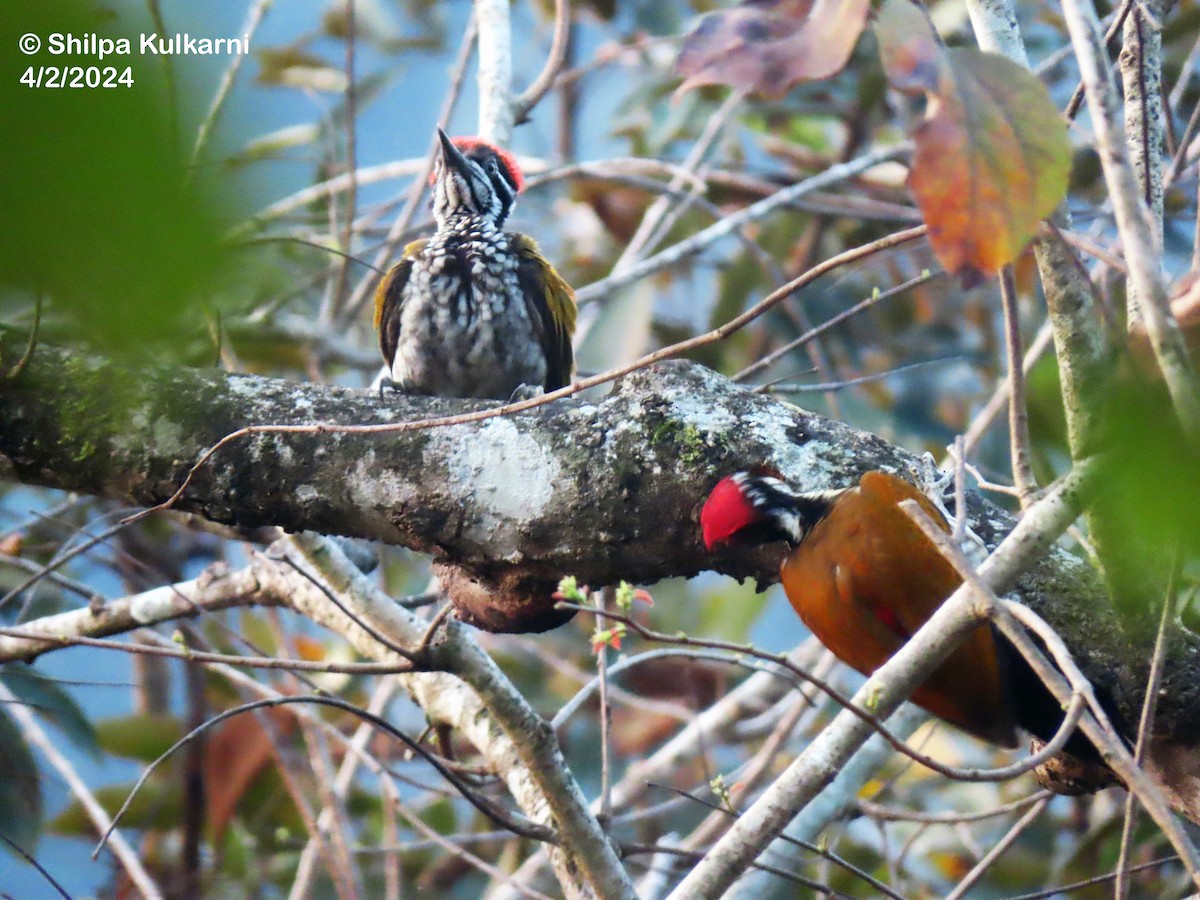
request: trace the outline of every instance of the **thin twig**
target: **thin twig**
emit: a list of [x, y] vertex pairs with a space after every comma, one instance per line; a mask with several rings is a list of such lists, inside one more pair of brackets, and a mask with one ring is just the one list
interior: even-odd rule
[[447, 602], [433, 616], [414, 652], [417, 658], [424, 656], [428, 651], [439, 628], [451, 614], [454, 610], [453, 604]]
[[1178, 147], [1172, 157], [1170, 167], [1164, 177], [1164, 188], [1173, 184], [1183, 170], [1193, 140], [1200, 125], [1200, 100], [1194, 107], [1185, 128]]
[[[1111, 881], [1115, 878], [1115, 872], [1057, 886], [1041, 891], [1009, 897], [1005, 900], [1044, 900], [1061, 895], [1072, 893], [1081, 889]], [[1163, 857], [1132, 867], [1128, 872], [1133, 873], [1139, 872], [1178, 861], [1177, 855]]]
[[32, 855], [6, 835], [0, 832], [0, 840], [39, 872], [46, 881], [66, 900], [74, 900], [70, 895], [45, 867], [40, 864]]
[[[819, 882], [781, 868], [752, 860], [750, 867], [776, 876], [792, 884], [809, 889], [821, 895], [846, 900], [853, 900], [850, 896], [837, 891]], [[676, 847], [666, 846], [660, 843], [651, 845], [635, 843], [621, 843], [622, 856], [629, 857], [642, 854], [668, 854], [695, 861], [702, 859], [706, 854], [698, 851], [691, 851]]]
[[756, 385], [752, 388], [754, 393], [769, 394], [787, 394], [838, 391], [848, 387], [882, 381], [901, 374], [936, 365], [962, 361], [968, 357], [962, 355], [951, 356], [915, 362], [860, 376], [833, 381], [812, 383], [796, 380], [796, 376], [785, 376], [773, 381]]
[[941, 276], [944, 272], [922, 272], [921, 274], [902, 283], [882, 291], [875, 291], [868, 297], [851, 307], [834, 316], [791, 341], [765, 355], [731, 377], [734, 382], [741, 382], [770, 365], [785, 355], [821, 335], [825, 332], [883, 301]]
[[333, 591], [314, 575], [308, 572], [296, 561], [286, 554], [282, 554], [278, 559], [292, 567], [295, 571], [324, 593], [328, 600], [339, 609], [355, 624], [392, 651], [416, 665], [427, 648], [427, 645], [419, 651], [411, 650], [397, 643], [361, 618], [339, 599]]
[[1049, 798], [1042, 798], [1021, 816], [1005, 834], [959, 882], [951, 893], [947, 895], [947, 900], [958, 900], [965, 895], [968, 890], [975, 885], [987, 870], [1043, 811], [1050, 801]]
[[[812, 853], [843, 869], [855, 877], [863, 880], [882, 895], [898, 900], [902, 900], [901, 896], [882, 882], [842, 857], [821, 846], [808, 841], [797, 839], [784, 834], [779, 837], [786, 843]], [[675, 787], [664, 785], [662, 787], [711, 810], [717, 815], [735, 820], [740, 814], [722, 805]]]
[[924, 824], [941, 824], [954, 825], [982, 821], [1000, 816], [1026, 807], [1043, 799], [1051, 799], [1055, 796], [1049, 790], [1041, 790], [1028, 796], [992, 809], [974, 812], [953, 812], [939, 813], [893, 808], [862, 799], [856, 801], [857, 806], [863, 815], [886, 821], [918, 822]]
[[[671, 202], [666, 195], [657, 199], [646, 211], [635, 232], [626, 245], [611, 270], [613, 275], [619, 275], [635, 263], [646, 249], [652, 250], [663, 237], [676, 217], [668, 217]], [[680, 166], [685, 171], [691, 173], [697, 170], [732, 115], [745, 97], [745, 91], [735, 90], [729, 94], [718, 109], [708, 120]], [[669, 186], [673, 191], [683, 187], [683, 174], [672, 176]], [[687, 201], [676, 206], [676, 215], [687, 208]]]
[[543, 68], [527, 89], [512, 102], [514, 120], [516, 124], [521, 124], [552, 87], [566, 60], [571, 28], [571, 0], [555, 0], [555, 27], [550, 50]]
[[[1001, 412], [1009, 403], [1011, 384], [1006, 375], [997, 385], [992, 396], [971, 422], [963, 436], [963, 454], [966, 458], [972, 455], [983, 437]], [[1022, 373], [1027, 376], [1048, 348], [1052, 345], [1053, 329], [1051, 322], [1047, 320], [1042, 325], [1025, 354], [1022, 365]]]
[[[194, 179], [196, 169], [217, 119], [232, 88], [237, 75], [247, 54], [233, 53], [219, 83], [208, 112], [200, 124], [191, 154], [189, 179]], [[265, 14], [272, 4], [274, 0], [255, 0], [240, 31], [247, 41], [251, 41]]]
[[[600, 787], [598, 819], [607, 828], [610, 822], [612, 813], [611, 800], [611, 728], [612, 716], [608, 693], [608, 665], [607, 654], [608, 644], [606, 642], [596, 649], [596, 659], [598, 690], [598, 698], [600, 709], [600, 753], [601, 783]], [[615, 598], [615, 590], [609, 585], [594, 593], [594, 602], [597, 612], [602, 615]]]
[[[322, 322], [330, 322], [335, 319], [343, 302], [349, 274], [349, 263], [354, 233], [354, 224], [357, 213], [358, 187], [356, 176], [357, 168], [357, 107], [355, 63], [356, 41], [356, 0], [345, 0], [345, 42], [344, 67], [346, 82], [343, 117], [345, 124], [345, 164], [348, 177], [345, 202], [344, 225], [341, 236], [342, 255], [328, 306], [320, 317]], [[336, 211], [336, 202], [330, 205]]]
[[[416, 671], [410, 664], [398, 665], [383, 663], [343, 663], [273, 657], [235, 655], [140, 645], [81, 636], [63, 636], [31, 632], [22, 627], [0, 627], [0, 635], [42, 643], [53, 643], [62, 646], [86, 646], [137, 654], [180, 659], [206, 663], [220, 663], [237, 667], [257, 669], [273, 669], [298, 672], [303, 671], [326, 674], [382, 675]], [[45, 652], [45, 647], [37, 652]]]
[[[1174, 615], [1180, 553], [1177, 543], [1173, 557], [1171, 572], [1164, 598], [1140, 716], [1133, 760], [1139, 765], [1143, 764], [1152, 732], [1159, 691], [1164, 671], [1168, 630]], [[1130, 886], [1128, 878], [1133, 832], [1137, 815], [1134, 793], [1130, 792], [1126, 799], [1119, 855], [1115, 875], [1114, 894], [1115, 900], [1126, 900]]]

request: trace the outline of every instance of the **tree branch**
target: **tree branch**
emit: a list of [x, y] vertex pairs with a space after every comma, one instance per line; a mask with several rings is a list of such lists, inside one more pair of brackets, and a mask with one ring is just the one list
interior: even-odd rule
[[[377, 396], [369, 392], [217, 372], [177, 368], [133, 370], [92, 356], [40, 346], [20, 380], [0, 384], [0, 477], [154, 506], [172, 495], [202, 453], [225, 435], [250, 423], [326, 424], [302, 434], [253, 433], [226, 446], [198, 470], [178, 506], [219, 522], [364, 537], [428, 552], [444, 567], [462, 619], [529, 631], [553, 626], [569, 615], [554, 609], [553, 590], [564, 573], [596, 586], [626, 580], [643, 583], [714, 569], [767, 584], [776, 579], [780, 547], [708, 555], [699, 540], [697, 512], [712, 484], [725, 474], [761, 463], [772, 465], [805, 490], [844, 486], [871, 468], [906, 472], [913, 457], [880, 439], [735, 386], [711, 371], [686, 363], [663, 363], [629, 375], [606, 398], [556, 401], [518, 415], [423, 431], [369, 434], [338, 433], [337, 425], [379, 424], [486, 407], [483, 403]], [[1061, 550], [1022, 576], [1016, 593], [1064, 635], [1090, 679], [1112, 693], [1131, 722], [1140, 708], [1141, 684], [1129, 673], [1150, 656], [1126, 646], [1094, 576], [1080, 561]], [[1188, 740], [1200, 733], [1200, 703], [1190, 685], [1200, 685], [1200, 666], [1181, 651], [1168, 661], [1170, 692], [1160, 709], [1161, 721]], [[972, 528], [993, 547], [1013, 526], [1007, 515], [972, 494], [968, 506]], [[0, 331], [0, 352], [24, 344], [21, 334]]]

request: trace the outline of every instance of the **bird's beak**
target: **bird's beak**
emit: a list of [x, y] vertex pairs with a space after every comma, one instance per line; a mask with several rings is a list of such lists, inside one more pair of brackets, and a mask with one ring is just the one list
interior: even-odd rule
[[441, 146], [441, 154], [443, 165], [447, 170], [453, 169], [465, 175], [468, 173], [468, 161], [461, 151], [455, 146], [450, 137], [439, 127], [437, 131]]

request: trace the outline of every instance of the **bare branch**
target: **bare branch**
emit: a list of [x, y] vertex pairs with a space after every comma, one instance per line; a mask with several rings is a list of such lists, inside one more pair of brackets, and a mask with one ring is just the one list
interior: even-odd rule
[[551, 47], [544, 67], [527, 89], [513, 101], [513, 119], [519, 125], [553, 86], [565, 62], [570, 38], [571, 18], [571, 0], [555, 0], [555, 26]]
[[475, 18], [478, 26], [479, 66], [477, 78], [479, 93], [479, 135], [483, 140], [506, 147], [511, 141], [515, 109], [512, 100], [512, 39], [509, 0], [474, 0]]
[[1161, 272], [1154, 223], [1137, 183], [1118, 125], [1119, 115], [1116, 93], [1108, 69], [1094, 9], [1088, 0], [1064, 0], [1063, 9], [1083, 77], [1101, 162], [1130, 272], [1130, 289], [1136, 295], [1158, 363], [1185, 433], [1194, 441], [1200, 442], [1200, 375], [1192, 367], [1177, 323], [1171, 313], [1165, 284]]

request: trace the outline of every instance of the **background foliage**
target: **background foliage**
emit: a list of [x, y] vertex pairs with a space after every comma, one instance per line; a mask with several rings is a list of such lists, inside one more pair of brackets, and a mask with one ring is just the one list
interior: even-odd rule
[[[418, 181], [470, 15], [470, 3], [373, 0], [270, 3], [29, 3], [0, 5], [5, 128], [0, 129], [0, 321], [29, 330], [42, 298], [41, 339], [126, 356], [130, 368], [163, 360], [365, 387], [379, 368], [366, 303], [383, 251], [425, 232], [430, 223]], [[926, 101], [889, 88], [873, 33], [857, 42], [842, 73], [753, 99], [710, 85], [681, 93], [674, 65], [684, 33], [712, 3], [596, 3], [578, 3], [567, 71], [512, 140], [531, 177], [511, 226], [535, 236], [570, 283], [582, 288], [806, 176], [913, 133]], [[1010, 483], [1009, 436], [979, 417], [1007, 370], [996, 280], [948, 277], [928, 243], [868, 257], [810, 285], [750, 327], [695, 356], [731, 377], [792, 342], [797, 344], [747, 380], [908, 447], [940, 454], [956, 434], [974, 433], [970, 461], [991, 481]], [[222, 722], [199, 753], [180, 753], [155, 774], [123, 822], [167, 892], [188, 895], [188, 835], [203, 835], [200, 871], [208, 897], [287, 897], [308, 835], [296, 798], [319, 805], [341, 751], [284, 711]], [[581, 369], [594, 372], [720, 324], [818, 261], [921, 220], [898, 162], [754, 222], [742, 235], [584, 304]], [[0, 669], [0, 683], [45, 725], [110, 812], [123, 800], [139, 770], [194, 724], [247, 698], [242, 687], [200, 666], [82, 646]], [[28, 587], [28, 575], [125, 512], [97, 499], [0, 485], [0, 621], [7, 625], [194, 576], [213, 564], [241, 565], [253, 535], [228, 535], [195, 520], [156, 518], [124, 531]], [[1030, 780], [993, 785], [953, 783], [894, 758], [820, 840], [905, 896], [942, 897], [1024, 809], [974, 821], [892, 820], [884, 810], [980, 812], [1032, 796]], [[499, 879], [474, 861], [441, 847], [429, 831], [508, 871], [530, 848], [484, 819], [403, 747], [379, 738], [368, 747], [405, 784], [401, 801], [423, 826], [395, 819], [374, 778], [359, 775], [346, 792], [347, 836], [364, 896], [382, 896], [397, 847], [403, 891], [472, 898]], [[652, 786], [631, 808], [615, 810], [623, 837], [647, 845], [692, 832], [712, 810], [678, 792], [740, 807], [751, 786], [747, 765], [777, 770], [834, 711], [787, 694]], [[0, 707], [0, 832], [42, 864], [71, 894], [119, 895], [124, 874], [87, 856], [95, 836], [77, 803], [30, 749], [15, 718]], [[17, 84], [24, 67], [54, 61], [11, 54], [19, 33], [156, 31], [254, 37], [218, 110], [211, 106], [233, 58], [133, 58], [135, 90], [34, 91]], [[1055, 800], [990, 871], [982, 896], [1007, 896], [1112, 871], [1122, 818], [1119, 800], [1106, 794], [1089, 801]], [[748, 673], [717, 662], [662, 659], [634, 668], [610, 689], [614, 782]], [[705, 576], [652, 586], [654, 605], [636, 613], [653, 627], [789, 650], [806, 636], [779, 593]], [[1169, 412], [1150, 403], [1154, 385], [1139, 385], [1111, 427], [1129, 447], [1124, 513], [1131, 528], [1197, 534], [1197, 471], [1157, 436]], [[548, 719], [595, 673], [594, 620], [584, 616], [545, 636], [485, 636], [486, 647]], [[1069, 201], [1105, 328], [1123, 335], [1124, 281], [1113, 259], [1110, 215], [1085, 116], [1074, 127]], [[179, 641], [225, 651], [339, 661], [350, 655], [340, 640], [287, 613], [241, 609], [180, 626]], [[1069, 462], [1054, 355], [1043, 352], [1031, 371], [1028, 390], [1035, 472], [1045, 485]], [[1200, 7], [1186, 0], [1163, 22], [1164, 69], [1178, 136], [1200, 101], [1195, 49]], [[1021, 25], [1038, 73], [1059, 110], [1077, 83], [1056, 3], [1021, 3]], [[1172, 277], [1188, 272], [1196, 217], [1196, 152], [1184, 144], [1166, 192], [1165, 265]], [[360, 706], [382, 697], [384, 716], [414, 737], [425, 728], [419, 708], [382, 690], [378, 677], [324, 674], [309, 681]], [[589, 704], [560, 731], [570, 765], [590, 797], [600, 789], [599, 709]], [[552, 3], [516, 3], [514, 67], [521, 85], [540, 69], [552, 28]], [[378, 577], [393, 596], [420, 595], [429, 580], [427, 561], [403, 549], [380, 547]], [[816, 854], [799, 851], [781, 866], [851, 896], [873, 895], [864, 880]], [[925, 726], [916, 743], [947, 761], [982, 763], [999, 755], [945, 728]], [[1016, 261], [1020, 322], [1028, 346], [1047, 317], [1026, 255]], [[46, 882], [18, 856], [0, 851], [0, 889], [16, 896], [50, 896]], [[945, 0], [930, 5], [939, 33], [950, 47], [974, 46], [963, 5]], [[1140, 896], [1177, 896], [1185, 883], [1169, 862], [1136, 875]], [[449, 131], [474, 131], [476, 99], [469, 63]], [[1134, 863], [1169, 855], [1157, 832], [1144, 825]], [[1179, 554], [1185, 598], [1199, 575], [1194, 546]], [[471, 767], [469, 748], [437, 733], [429, 742]], [[299, 675], [262, 672], [284, 693], [308, 689]], [[313, 897], [338, 894], [324, 871], [313, 879]], [[795, 897], [796, 884], [776, 877], [760, 888]], [[491, 773], [470, 773], [483, 792], [500, 795]], [[634, 871], [667, 863], [647, 853], [629, 859]], [[628, 635], [611, 661], [647, 648]], [[349, 734], [350, 717], [318, 713]], [[857, 676], [835, 667], [835, 683], [857, 684]], [[811, 340], [798, 339], [858, 306]], [[262, 8], [262, 25], [242, 24]]]

